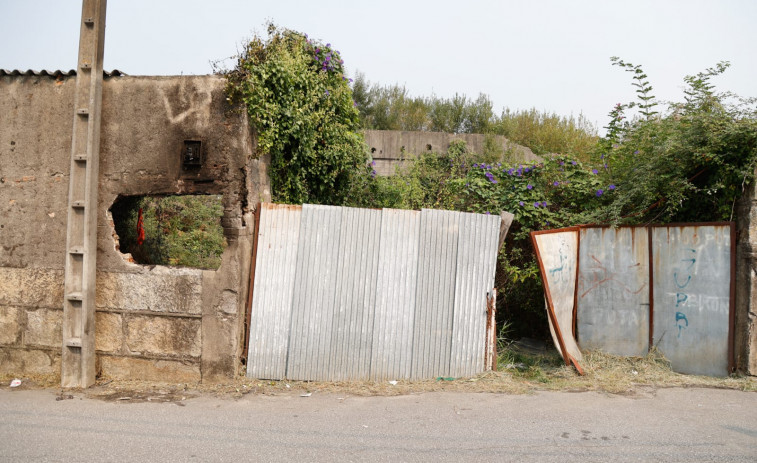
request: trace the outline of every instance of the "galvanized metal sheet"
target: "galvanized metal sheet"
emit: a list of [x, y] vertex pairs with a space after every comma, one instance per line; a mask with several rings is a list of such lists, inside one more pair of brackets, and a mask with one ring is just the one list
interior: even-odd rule
[[336, 289], [331, 340], [331, 355], [327, 377], [331, 380], [351, 380], [366, 379], [370, 372], [371, 351], [376, 293], [376, 281], [378, 273], [381, 211], [368, 209], [344, 208], [342, 212]]
[[648, 231], [647, 227], [593, 227], [580, 229], [580, 247], [577, 304], [577, 332], [579, 344], [583, 349], [600, 350], [607, 353], [624, 356], [642, 356], [647, 354], [649, 339], [649, 262]]
[[[534, 239], [538, 249], [545, 280], [545, 289], [551, 297], [557, 324], [559, 328], [567, 353], [577, 360], [581, 359], [581, 353], [572, 334], [574, 301], [576, 287], [578, 254], [578, 230], [573, 230], [534, 234]], [[561, 344], [550, 316], [550, 329], [555, 345], [562, 354]]]
[[437, 376], [449, 376], [453, 318], [455, 303], [455, 285], [458, 251], [460, 212], [423, 209], [420, 216], [420, 243], [414, 324], [412, 367], [411, 378], [429, 378]]
[[472, 375], [483, 370], [486, 321], [486, 293], [492, 289], [500, 221], [499, 217], [446, 211], [425, 211], [374, 210], [305, 205], [301, 209], [289, 206], [263, 205], [260, 219], [254, 288], [252, 299], [248, 376], [261, 378], [307, 380], [397, 379]]
[[409, 378], [411, 371], [413, 324], [416, 290], [419, 247], [420, 213], [416, 211], [407, 211], [384, 209], [382, 213], [376, 303], [371, 358], [370, 378], [374, 380]]
[[332, 206], [304, 205], [302, 211], [292, 310], [292, 323], [290, 333], [287, 378], [295, 380], [327, 380], [328, 376], [332, 339], [331, 334], [335, 303], [335, 290], [337, 281], [342, 208]]
[[731, 227], [727, 225], [658, 226], [652, 229], [653, 281], [653, 342], [670, 361], [673, 369], [681, 373], [721, 376], [727, 375], [729, 363], [728, 355], [731, 272]]
[[301, 213], [301, 207], [284, 205], [262, 204], [258, 235], [258, 250], [254, 283], [255, 295], [252, 302], [250, 325], [250, 337], [247, 361], [247, 376], [268, 379], [280, 379], [285, 378], [294, 281]]
[[452, 349], [449, 376], [462, 377], [474, 375], [484, 370], [487, 305], [487, 294], [493, 290], [501, 220], [498, 216], [465, 213], [460, 216], [458, 243], [458, 254], [456, 266], [454, 319], [452, 333]]

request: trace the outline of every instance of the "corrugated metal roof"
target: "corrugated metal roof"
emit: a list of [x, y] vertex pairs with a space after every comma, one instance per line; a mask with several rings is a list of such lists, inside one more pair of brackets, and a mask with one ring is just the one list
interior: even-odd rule
[[[27, 70], [23, 71], [16, 69], [12, 70], [0, 69], [0, 77], [5, 76], [33, 76], [40, 77], [61, 78], [72, 77], [76, 76], [76, 71], [72, 69], [67, 71], [58, 70], [50, 71], [44, 69], [39, 71], [33, 70]], [[104, 78], [125, 76], [126, 74], [116, 69], [109, 71], [103, 71]]]

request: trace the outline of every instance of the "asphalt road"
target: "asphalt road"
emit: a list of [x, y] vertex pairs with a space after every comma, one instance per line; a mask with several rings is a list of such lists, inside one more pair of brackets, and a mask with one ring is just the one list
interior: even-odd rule
[[392, 397], [342, 397], [335, 395], [246, 396], [237, 400], [203, 396], [176, 403], [131, 403], [127, 400], [107, 402], [75, 394], [72, 400], [56, 400], [57, 390], [14, 390], [0, 389], [0, 462], [42, 461], [392, 461], [538, 461], [542, 462], [699, 461], [757, 461], [757, 393], [710, 389], [661, 389], [633, 397], [587, 392], [578, 393], [544, 392], [533, 395], [507, 395], [475, 393], [430, 393]]

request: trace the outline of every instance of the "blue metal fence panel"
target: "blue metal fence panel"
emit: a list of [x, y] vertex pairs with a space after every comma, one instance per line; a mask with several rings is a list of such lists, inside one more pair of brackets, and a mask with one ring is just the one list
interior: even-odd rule
[[674, 370], [682, 373], [721, 376], [728, 375], [729, 359], [729, 326], [731, 283], [731, 262], [732, 230], [730, 225], [655, 226], [652, 230], [653, 279], [653, 343], [669, 359]]
[[584, 349], [597, 350], [616, 355], [627, 356], [645, 356], [648, 350], [649, 336], [649, 263], [648, 232], [647, 227], [593, 227], [580, 229], [580, 241], [577, 307], [577, 332], [579, 345]]

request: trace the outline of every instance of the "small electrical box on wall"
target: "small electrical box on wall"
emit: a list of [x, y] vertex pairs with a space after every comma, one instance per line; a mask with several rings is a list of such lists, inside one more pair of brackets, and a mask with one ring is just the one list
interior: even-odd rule
[[203, 161], [202, 144], [200, 140], [184, 140], [181, 157], [182, 168], [186, 170], [202, 168]]

